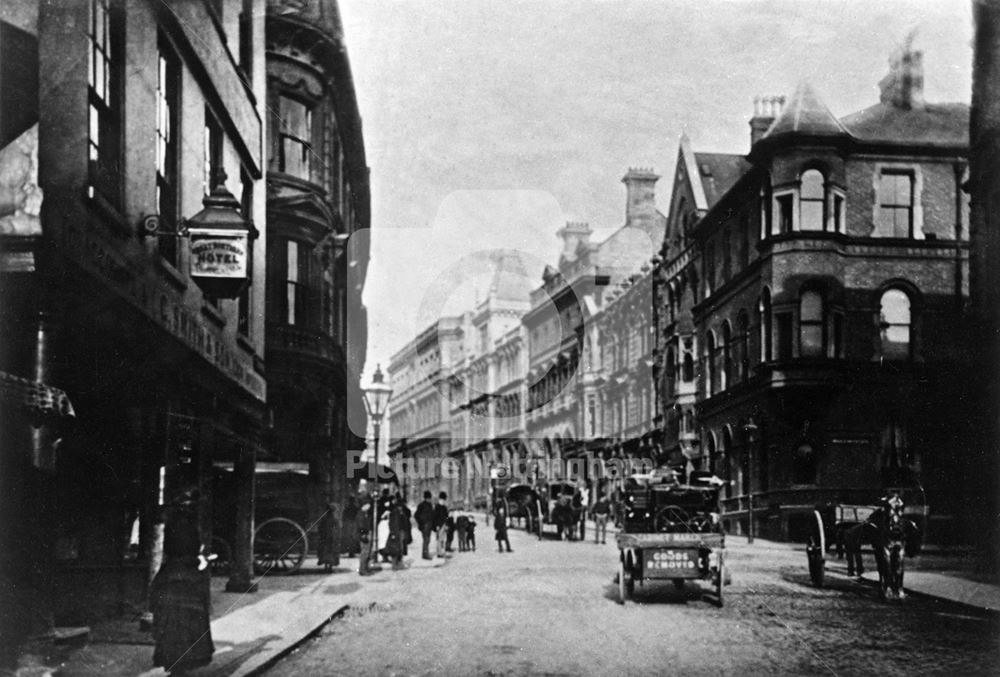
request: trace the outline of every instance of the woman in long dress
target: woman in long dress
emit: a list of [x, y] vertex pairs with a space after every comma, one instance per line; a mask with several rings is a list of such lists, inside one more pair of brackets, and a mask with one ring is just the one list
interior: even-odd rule
[[155, 666], [163, 667], [168, 673], [182, 674], [188, 670], [210, 663], [214, 649], [210, 626], [210, 571], [202, 554], [202, 545], [196, 509], [198, 497], [197, 490], [189, 490], [182, 493], [167, 512], [163, 548], [164, 560], [151, 585], [151, 604], [155, 645], [153, 660]]

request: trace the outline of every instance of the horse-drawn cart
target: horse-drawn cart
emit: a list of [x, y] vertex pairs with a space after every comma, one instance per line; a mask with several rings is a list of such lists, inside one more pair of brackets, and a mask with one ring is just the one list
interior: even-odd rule
[[[814, 511], [815, 525], [807, 543], [807, 559], [810, 578], [815, 586], [822, 587], [825, 579], [825, 557], [829, 548], [833, 547], [839, 559], [847, 556], [848, 576], [861, 576], [864, 570], [861, 549], [863, 545], [871, 545], [879, 576], [879, 596], [885, 599], [890, 588], [896, 596], [901, 596], [905, 557], [913, 557], [919, 552], [923, 526], [926, 522], [928, 507], [923, 501], [923, 492], [916, 493], [899, 488], [886, 489], [879, 501], [872, 504], [833, 504]], [[904, 497], [914, 502], [907, 502]]]
[[657, 477], [633, 476], [624, 490], [625, 511], [622, 529], [617, 536], [620, 563], [617, 578], [620, 602], [624, 604], [634, 591], [635, 584], [650, 580], [671, 580], [679, 590], [687, 580], [706, 580], [712, 583], [719, 606], [723, 605], [723, 587], [725, 583], [725, 537], [718, 519], [719, 482], [713, 477], [696, 478], [688, 485], [666, 482]]

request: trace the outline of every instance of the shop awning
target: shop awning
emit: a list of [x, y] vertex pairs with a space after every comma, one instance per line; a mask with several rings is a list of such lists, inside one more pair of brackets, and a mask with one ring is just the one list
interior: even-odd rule
[[12, 375], [6, 372], [0, 371], [0, 402], [6, 407], [19, 407], [31, 417], [46, 418], [66, 418], [75, 417], [75, 413], [69, 398], [63, 390], [35, 381]]

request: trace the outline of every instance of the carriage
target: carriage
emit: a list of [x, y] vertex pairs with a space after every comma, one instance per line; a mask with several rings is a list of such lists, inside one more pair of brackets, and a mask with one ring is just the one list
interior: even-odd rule
[[[292, 574], [299, 570], [310, 553], [315, 553], [326, 508], [323, 502], [321, 487], [309, 476], [307, 463], [258, 463], [255, 474], [254, 507], [253, 567], [256, 575], [275, 574]], [[236, 505], [236, 487], [234, 475], [228, 467], [217, 466], [213, 481], [213, 527], [212, 536], [213, 572], [225, 573], [231, 563]], [[380, 483], [399, 483], [391, 470], [383, 466], [376, 472], [370, 467], [368, 477], [377, 477]]]
[[586, 508], [580, 499], [579, 487], [574, 483], [566, 481], [542, 482], [536, 486], [519, 483], [506, 486], [499, 497], [504, 502], [508, 517], [514, 522], [521, 524], [530, 533], [537, 533], [540, 540], [548, 530], [582, 540], [585, 535]]
[[624, 604], [633, 593], [635, 584], [653, 580], [670, 580], [678, 590], [689, 580], [707, 580], [713, 585], [719, 607], [723, 604], [725, 537], [718, 515], [719, 488], [723, 482], [710, 474], [692, 474], [688, 484], [679, 484], [670, 477], [651, 473], [629, 477], [624, 488], [622, 526], [617, 536], [619, 552], [619, 570], [617, 579], [620, 602]]
[[807, 563], [811, 581], [817, 587], [822, 587], [825, 579], [826, 554], [831, 547], [839, 559], [848, 558], [848, 576], [863, 574], [862, 543], [871, 545], [879, 575], [879, 595], [884, 600], [890, 588], [896, 597], [902, 593], [904, 559], [918, 554], [928, 512], [922, 488], [918, 485], [914, 487], [891, 487], [880, 492], [881, 498], [868, 504], [853, 504], [837, 503], [819, 507], [814, 512], [815, 523], [807, 542]]

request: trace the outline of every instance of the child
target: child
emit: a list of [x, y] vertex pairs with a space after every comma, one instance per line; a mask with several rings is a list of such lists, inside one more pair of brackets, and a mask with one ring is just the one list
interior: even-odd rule
[[466, 529], [467, 549], [474, 552], [476, 550], [475, 533], [476, 522], [472, 516], [469, 516]]

